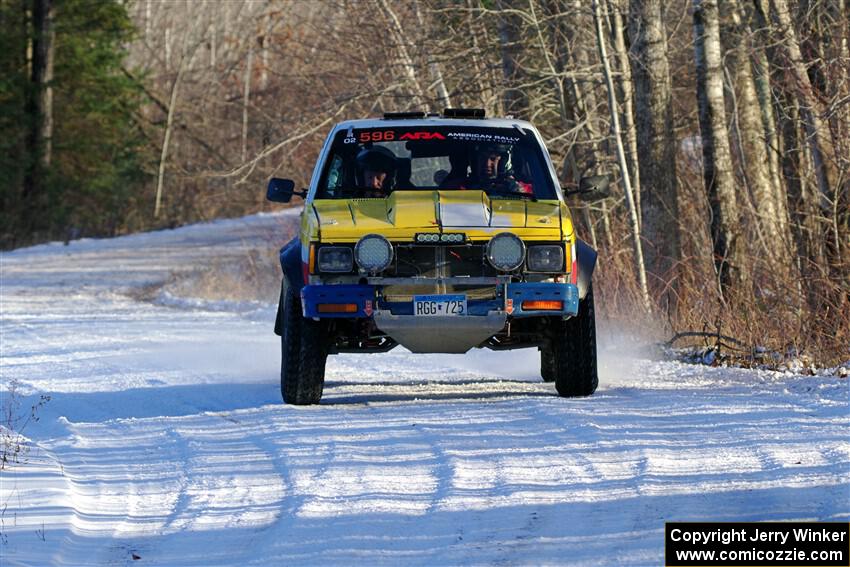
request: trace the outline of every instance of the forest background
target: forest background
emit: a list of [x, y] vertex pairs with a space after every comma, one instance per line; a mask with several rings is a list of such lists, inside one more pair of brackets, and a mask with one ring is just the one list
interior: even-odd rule
[[612, 196], [591, 202], [570, 201], [581, 235], [601, 252], [595, 287], [604, 318], [659, 332], [701, 331], [754, 364], [768, 357], [807, 357], [824, 365], [850, 359], [850, 8], [845, 0], [383, 0], [296, 1], [270, 0], [0, 0], [0, 246], [7, 249], [44, 241], [115, 235], [267, 210], [263, 189], [270, 176], [289, 177], [306, 186], [323, 139], [335, 121], [406, 110], [440, 111], [447, 107], [484, 108], [489, 116], [511, 115], [532, 121], [543, 133], [565, 188], [585, 175], [611, 174]]

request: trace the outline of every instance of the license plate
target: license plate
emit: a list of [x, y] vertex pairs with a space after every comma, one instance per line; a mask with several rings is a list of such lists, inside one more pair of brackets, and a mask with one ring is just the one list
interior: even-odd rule
[[462, 316], [466, 315], [467, 304], [465, 295], [424, 295], [414, 296], [414, 315], [419, 316]]

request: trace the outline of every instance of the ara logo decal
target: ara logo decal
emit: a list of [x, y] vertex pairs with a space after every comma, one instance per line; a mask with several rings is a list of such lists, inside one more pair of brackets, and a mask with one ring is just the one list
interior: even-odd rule
[[404, 134], [399, 138], [402, 140], [444, 140], [447, 138], [438, 132], [409, 132]]
[[505, 310], [508, 315], [512, 314], [514, 310], [513, 299], [509, 297], [506, 301]]
[[372, 301], [366, 299], [364, 307], [364, 312], [367, 316], [371, 316], [373, 312], [373, 306]]

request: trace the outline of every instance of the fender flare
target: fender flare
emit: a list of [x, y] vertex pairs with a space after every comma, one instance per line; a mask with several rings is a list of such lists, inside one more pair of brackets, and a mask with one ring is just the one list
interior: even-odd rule
[[584, 299], [590, 289], [593, 271], [594, 271], [598, 255], [596, 251], [588, 244], [580, 239], [576, 239], [576, 252], [578, 267], [578, 274], [577, 283], [580, 299]]
[[281, 284], [281, 289], [275, 323], [274, 330], [275, 334], [282, 336], [283, 328], [283, 312], [284, 294], [287, 286], [292, 287], [299, 295], [305, 284], [302, 267], [301, 252], [301, 244], [299, 238], [295, 238], [284, 246], [280, 251], [279, 256], [283, 276]]

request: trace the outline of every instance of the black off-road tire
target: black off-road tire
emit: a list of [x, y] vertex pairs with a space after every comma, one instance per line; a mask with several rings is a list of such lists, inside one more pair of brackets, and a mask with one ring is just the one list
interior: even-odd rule
[[323, 391], [325, 367], [328, 353], [327, 323], [303, 318], [300, 296], [286, 284], [284, 294], [281, 375], [281, 390], [284, 403], [296, 405], [319, 404]]
[[595, 322], [593, 292], [591, 287], [584, 299], [580, 300], [578, 314], [569, 320], [560, 322], [556, 327], [552, 341], [555, 358], [555, 384], [559, 395], [563, 397], [579, 397], [592, 395], [598, 386]]
[[555, 355], [553, 351], [550, 347], [543, 347], [540, 349], [541, 367], [541, 375], [544, 382], [550, 383], [555, 381], [557, 372], [556, 366]]

